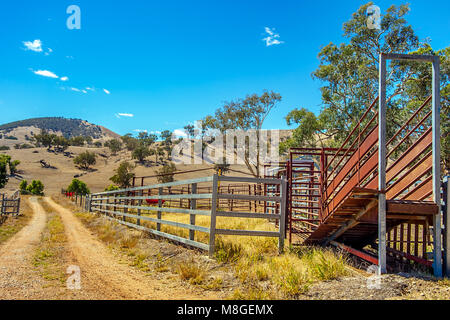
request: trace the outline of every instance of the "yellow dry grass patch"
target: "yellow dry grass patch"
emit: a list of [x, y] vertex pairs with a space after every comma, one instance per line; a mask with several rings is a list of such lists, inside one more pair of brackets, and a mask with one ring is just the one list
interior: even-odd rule
[[[232, 295], [233, 298], [259, 299], [274, 298], [294, 298], [306, 292], [311, 284], [317, 281], [331, 280], [348, 275], [346, 257], [330, 249], [301, 247], [295, 249], [286, 247], [283, 254], [278, 254], [278, 239], [269, 237], [227, 236], [217, 236], [215, 258], [220, 262], [227, 264], [232, 264], [236, 275], [242, 283], [246, 286], [246, 290], [240, 290]], [[217, 217], [217, 228], [226, 229], [277, 231], [277, 227], [266, 219], [233, 218], [223, 217]], [[191, 283], [201, 283], [201, 273], [193, 263], [179, 268], [182, 278], [190, 279]], [[161, 224], [161, 231], [187, 238], [190, 230]], [[172, 213], [162, 213], [162, 219], [172, 221], [189, 224], [189, 215]], [[209, 234], [201, 232], [195, 232], [195, 240], [207, 244], [209, 240]], [[210, 219], [206, 216], [196, 216], [196, 225], [209, 227]], [[155, 229], [156, 223], [141, 220], [143, 225]], [[156, 214], [149, 214], [148, 216], [156, 217]], [[262, 283], [266, 284], [263, 290]], [[198, 271], [198, 277], [194, 275]]]

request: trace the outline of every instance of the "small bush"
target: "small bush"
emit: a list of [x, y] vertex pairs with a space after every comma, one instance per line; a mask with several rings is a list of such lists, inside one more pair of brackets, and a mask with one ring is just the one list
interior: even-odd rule
[[119, 190], [120, 188], [119, 186], [112, 184], [109, 185], [109, 186], [104, 189], [104, 191], [112, 191]]
[[8, 146], [0, 146], [0, 151], [10, 150], [10, 147]]
[[26, 187], [26, 191], [34, 195], [44, 195], [44, 187], [43, 183], [39, 180], [33, 180], [31, 184]]
[[19, 185], [20, 192], [21, 191], [26, 191], [28, 183], [27, 180], [22, 180]]

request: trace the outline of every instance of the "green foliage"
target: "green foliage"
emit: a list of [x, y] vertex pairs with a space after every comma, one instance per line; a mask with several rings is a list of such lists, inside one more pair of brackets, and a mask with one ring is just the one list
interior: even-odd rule
[[99, 141], [97, 141], [93, 143], [95, 147], [100, 148], [102, 147], [102, 143]]
[[149, 148], [144, 145], [141, 145], [134, 149], [132, 153], [132, 158], [137, 160], [142, 163], [145, 159], [146, 158], [151, 155]]
[[9, 162], [10, 174], [13, 175], [17, 174], [18, 170], [17, 171], [17, 166], [21, 163], [20, 160], [14, 160]]
[[304, 108], [292, 110], [285, 118], [288, 125], [296, 124], [299, 126], [293, 132], [292, 138], [280, 144], [280, 150], [282, 154], [291, 147], [296, 147], [296, 142], [301, 141], [303, 146], [312, 147], [316, 147], [318, 141], [321, 141], [320, 132], [322, 126], [318, 117], [312, 112]]
[[90, 166], [95, 164], [96, 162], [96, 154], [92, 152], [86, 151], [82, 153], [75, 157], [73, 161], [75, 165], [77, 165], [83, 170], [89, 170]]
[[109, 186], [104, 189], [104, 191], [112, 191], [119, 190], [120, 188], [119, 186], [112, 184], [109, 185]]
[[10, 150], [10, 147], [8, 146], [0, 146], [0, 151], [3, 151]]
[[122, 144], [119, 140], [115, 139], [111, 139], [113, 140], [108, 140], [108, 141], [104, 143], [104, 146], [109, 148], [112, 154], [116, 154], [117, 152], [121, 150], [122, 146]]
[[[133, 134], [128, 133], [121, 137], [121, 139], [123, 143], [128, 151], [132, 151], [139, 146], [139, 142], [138, 139], [135, 138], [131, 135]], [[107, 146], [106, 144], [105, 142], [105, 146]], [[120, 149], [116, 151], [116, 152], [120, 150]]]
[[84, 146], [85, 142], [85, 137], [81, 136], [76, 136], [69, 139], [69, 144], [73, 146]]
[[43, 183], [39, 180], [33, 180], [31, 184], [30, 184], [26, 187], [26, 191], [34, 195], [43, 195], [44, 187]]
[[257, 152], [256, 163], [252, 163], [249, 158], [249, 151], [245, 150], [239, 151], [235, 150], [235, 153], [241, 153], [244, 157], [244, 161], [247, 167], [254, 177], [259, 177], [261, 173], [261, 169], [260, 148], [260, 131], [265, 120], [270, 112], [282, 98], [280, 94], [272, 91], [264, 91], [263, 95], [254, 94], [245, 96], [246, 98], [225, 103], [223, 107], [216, 110], [214, 116], [207, 116], [203, 121], [207, 128], [216, 129], [223, 133], [227, 130], [232, 129], [248, 131], [252, 129], [257, 131], [257, 140], [256, 144]]
[[0, 188], [4, 188], [7, 183], [9, 179], [8, 180], [7, 169], [7, 162], [5, 161], [0, 157]]
[[195, 134], [195, 129], [194, 125], [189, 124], [184, 127], [184, 129], [189, 139], [190, 138], [194, 138]]
[[126, 188], [131, 186], [131, 182], [135, 174], [133, 173], [134, 167], [133, 165], [126, 161], [123, 161], [115, 171], [115, 175], [110, 178], [110, 180], [114, 183], [118, 185], [122, 188]]
[[[379, 53], [400, 53], [438, 55], [441, 59], [441, 90], [442, 118], [441, 122], [442, 142], [442, 159], [448, 172], [450, 158], [449, 123], [450, 79], [450, 47], [435, 52], [427, 42], [420, 42], [411, 25], [407, 22], [406, 17], [410, 9], [408, 4], [389, 7], [382, 16], [380, 30], [367, 28], [367, 9], [373, 2], [369, 2], [359, 8], [343, 26], [343, 35], [348, 41], [338, 44], [331, 43], [321, 49], [318, 55], [320, 63], [318, 68], [313, 73], [313, 78], [321, 81], [322, 107], [320, 114], [316, 115], [304, 108], [295, 109], [287, 115], [286, 120], [289, 125], [297, 125], [292, 137], [283, 143], [280, 148], [282, 152], [291, 147], [303, 147], [316, 146], [337, 147], [346, 139], [349, 132], [357, 125], [359, 118], [378, 94]], [[432, 72], [429, 64], [415, 61], [395, 60], [390, 63], [387, 81], [387, 139], [393, 136], [395, 132], [412, 114], [431, 92]]]
[[177, 169], [174, 163], [172, 162], [171, 162], [164, 164], [164, 165], [161, 169], [157, 171], [157, 174], [162, 176], [158, 176], [157, 179], [159, 183], [166, 183], [173, 182], [174, 180], [174, 174], [173, 174]]
[[67, 192], [73, 192], [76, 194], [90, 194], [90, 191], [86, 184], [82, 181], [74, 178], [69, 186], [68, 185]]
[[56, 137], [56, 135], [52, 134], [50, 134], [46, 131], [45, 130], [41, 130], [41, 132], [33, 137], [35, 142], [38, 147], [41, 146], [41, 145], [50, 149], [53, 143], [53, 141]]
[[15, 175], [17, 172], [17, 166], [21, 163], [20, 160], [12, 160], [10, 155], [2, 154], [0, 156], [0, 163], [2, 163], [4, 167], [5, 173], [6, 175], [6, 168], [9, 167], [10, 175]]
[[22, 191], [26, 191], [28, 184], [27, 180], [22, 180], [19, 185], [19, 189]]
[[70, 141], [64, 137], [62, 136], [55, 136], [53, 139], [52, 143], [55, 147], [55, 149], [61, 152], [65, 151], [69, 146], [70, 145]]
[[[30, 149], [35, 147], [31, 145], [26, 143], [22, 143], [24, 144], [15, 144], [14, 147], [16, 149]], [[9, 151], [9, 146], [8, 149]]]
[[152, 149], [150, 149], [150, 155], [154, 155], [155, 157], [155, 163], [159, 162], [158, 161], [158, 158], [163, 156], [165, 154], [164, 152], [164, 148], [162, 147], [156, 146]]
[[146, 132], [140, 132], [138, 135], [138, 140], [140, 144], [147, 147], [152, 145], [157, 139], [157, 135], [153, 134], [149, 134]]

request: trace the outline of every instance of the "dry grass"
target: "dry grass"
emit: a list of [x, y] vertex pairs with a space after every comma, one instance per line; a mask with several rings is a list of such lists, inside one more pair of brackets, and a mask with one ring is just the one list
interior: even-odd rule
[[9, 217], [4, 217], [0, 224], [0, 245], [5, 242], [12, 237], [17, 233], [26, 225], [27, 225], [33, 215], [33, 211], [29, 204], [28, 200], [30, 196], [21, 196], [20, 211], [20, 215], [16, 217], [8, 216]]
[[191, 260], [184, 264], [180, 264], [178, 267], [178, 272], [182, 280], [188, 281], [192, 284], [202, 284], [205, 280], [205, 276], [206, 278], [205, 272], [199, 264], [193, 260]]
[[40, 204], [48, 214], [47, 223], [42, 235], [40, 244], [35, 251], [33, 258], [33, 265], [43, 278], [50, 281], [54, 281], [54, 285], [58, 285], [61, 286], [65, 284], [66, 276], [65, 272], [66, 258], [65, 246], [67, 243], [67, 238], [65, 234], [65, 230], [60, 216], [52, 210], [52, 209], [46, 202], [39, 199]]
[[[309, 248], [303, 247], [298, 249], [286, 248], [286, 253], [278, 255], [278, 238], [256, 237], [218, 236], [216, 240], [216, 249], [215, 258], [220, 263], [229, 265], [234, 271], [235, 275], [244, 287], [234, 293], [231, 297], [251, 299], [272, 299], [295, 298], [306, 292], [311, 284], [315, 282], [335, 279], [348, 275], [347, 261], [345, 256], [330, 249], [318, 248]], [[230, 229], [276, 231], [275, 226], [264, 219], [233, 218], [217, 217], [217, 228]], [[189, 264], [178, 269], [181, 277], [192, 282], [198, 282], [195, 276], [184, 276], [196, 272], [196, 265]], [[166, 225], [161, 225], [161, 231], [182, 237], [187, 238], [190, 231], [185, 229]], [[189, 224], [189, 216], [175, 213], [162, 213], [162, 219]], [[209, 240], [209, 234], [196, 231], [195, 240], [207, 244]], [[209, 217], [197, 216], [195, 224], [209, 228]], [[143, 220], [145, 226], [155, 229], [157, 224]], [[154, 212], [147, 215], [154, 217]]]

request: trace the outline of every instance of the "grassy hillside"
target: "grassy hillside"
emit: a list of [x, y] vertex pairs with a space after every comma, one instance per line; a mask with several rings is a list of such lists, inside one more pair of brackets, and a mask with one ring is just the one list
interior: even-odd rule
[[0, 125], [0, 130], [3, 134], [7, 134], [17, 128], [24, 127], [33, 127], [49, 131], [57, 132], [61, 132], [61, 134], [68, 138], [78, 136], [89, 136], [95, 139], [99, 139], [106, 135], [112, 137], [116, 137], [117, 135], [111, 131], [99, 126], [80, 119], [69, 119], [61, 117], [43, 117], [41, 118], [33, 118]]

